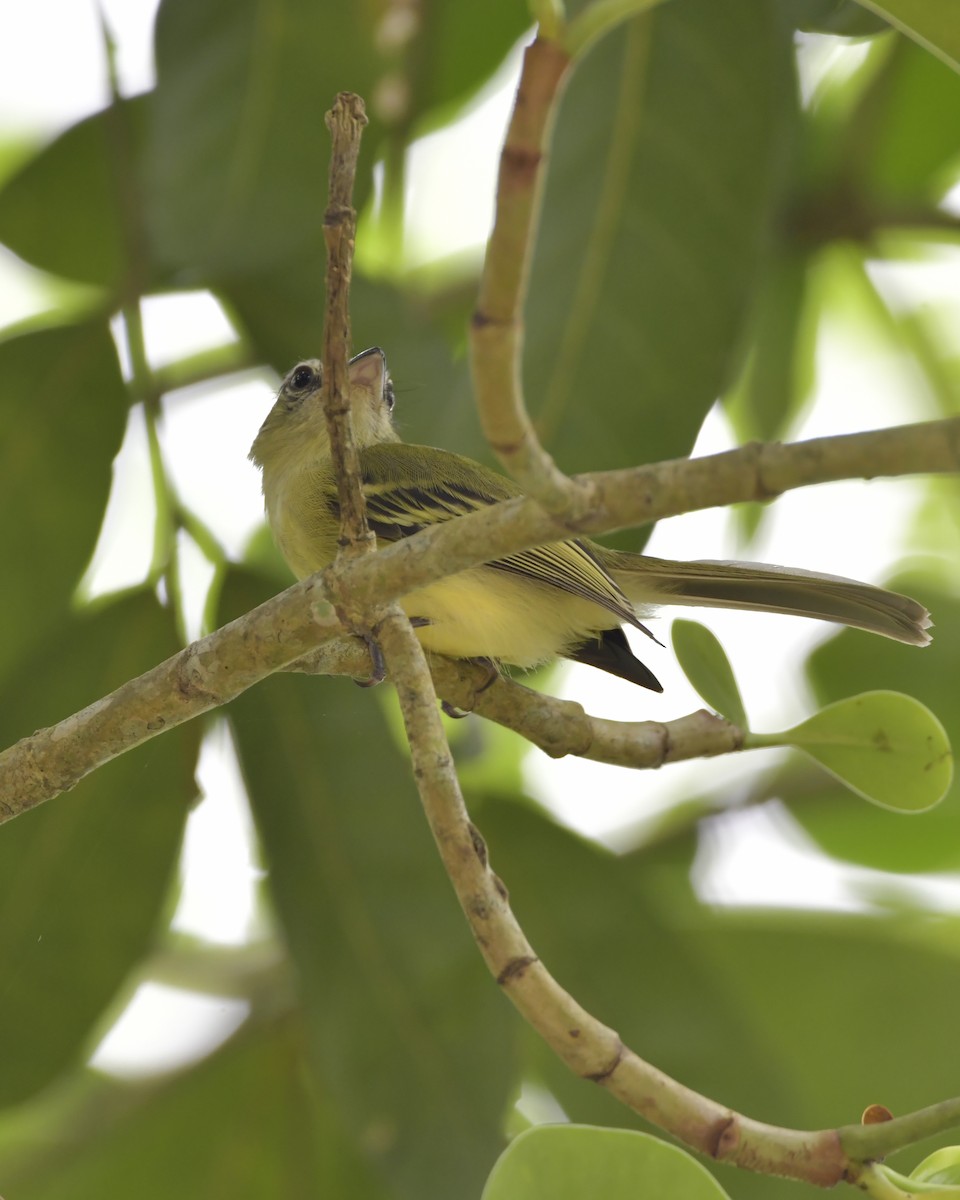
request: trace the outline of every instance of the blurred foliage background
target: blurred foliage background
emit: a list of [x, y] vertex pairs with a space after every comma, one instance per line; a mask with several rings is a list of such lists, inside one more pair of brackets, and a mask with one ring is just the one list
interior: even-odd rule
[[[220, 946], [172, 929], [184, 827], [199, 797], [194, 770], [209, 721], [160, 736], [48, 805], [0, 828], [0, 1190], [11, 1200], [74, 1200], [94, 1196], [442, 1198], [477, 1195], [509, 1131], [546, 1116], [641, 1127], [602, 1090], [569, 1076], [525, 1028], [485, 973], [435, 856], [405, 764], [389, 688], [363, 693], [344, 680], [280, 677], [250, 691], [223, 713], [237, 749], [264, 868], [257, 919], [244, 945]], [[54, 722], [176, 651], [199, 607], [211, 629], [284, 587], [290, 579], [263, 534], [237, 562], [177, 491], [161, 437], [164, 413], [241, 371], [280, 374], [319, 346], [323, 289], [322, 213], [328, 148], [321, 115], [340, 88], [364, 94], [370, 115], [356, 200], [362, 212], [353, 303], [354, 344], [384, 346], [404, 399], [403, 436], [486, 458], [469, 394], [464, 335], [480, 264], [471, 254], [418, 266], [409, 252], [404, 194], [408, 146], [459, 119], [532, 23], [521, 0], [413, 5], [394, 0], [162, 0], [155, 27], [156, 83], [42, 142], [0, 141], [0, 244], [46, 276], [56, 302], [0, 340], [0, 553], [0, 744]], [[917, 418], [957, 412], [960, 383], [955, 292], [906, 290], [918, 268], [957, 265], [960, 80], [949, 64], [853, 2], [828, 0], [671, 0], [603, 37], [576, 68], [559, 113], [527, 311], [525, 387], [547, 443], [567, 471], [599, 469], [687, 454], [718, 397], [739, 439], [787, 437], [809, 402], [832, 313], [852, 311], [912, 383]], [[911, 819], [868, 808], [795, 758], [761, 765], [738, 788], [709, 787], [621, 837], [617, 853], [565, 828], [525, 789], [522, 744], [471, 719], [452, 730], [470, 807], [533, 943], [560, 981], [645, 1057], [689, 1085], [765, 1121], [807, 1128], [854, 1121], [872, 1101], [900, 1113], [956, 1093], [955, 999], [960, 977], [958, 912], [931, 886], [960, 870], [960, 805], [955, 791], [934, 813]], [[960, 729], [957, 482], [924, 483], [899, 584], [936, 614], [935, 648], [923, 654], [847, 631], [822, 644], [805, 664], [810, 688], [821, 704], [868, 687], [894, 687], [922, 698], [955, 736]], [[716, 817], [776, 800], [861, 890], [842, 910], [717, 906], [696, 887], [695, 856]], [[122, 1078], [88, 1062], [139, 983], [152, 980], [243, 1004], [244, 1019], [182, 1065]], [[115, 481], [110, 471], [132, 412], [146, 426], [153, 508], [140, 529], [150, 560], [139, 586], [95, 598], [81, 586]], [[213, 294], [236, 332], [220, 346], [158, 366], [143, 343], [141, 301], [191, 291]], [[718, 1171], [734, 1197], [793, 1197], [798, 1185]], [[750, 505], [736, 515], [745, 540], [763, 528], [765, 511]], [[200, 596], [184, 565], [199, 552], [208, 562]], [[824, 540], [868, 536], [838, 519]]]

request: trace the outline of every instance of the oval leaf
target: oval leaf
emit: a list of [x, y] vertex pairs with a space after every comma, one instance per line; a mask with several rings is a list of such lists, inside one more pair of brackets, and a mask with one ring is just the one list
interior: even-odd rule
[[805, 751], [852, 790], [878, 805], [902, 812], [918, 812], [936, 805], [950, 787], [953, 771], [952, 751], [945, 731], [936, 716], [915, 698], [892, 691], [873, 691], [842, 700], [828, 706], [783, 736], [783, 741]]
[[731, 665], [718, 639], [706, 626], [690, 620], [676, 619], [672, 627], [672, 644], [679, 663], [691, 684], [711, 708], [742, 729], [748, 728], [744, 706]]
[[585, 1196], [602, 1196], [606, 1200], [636, 1200], [640, 1196], [681, 1197], [685, 1200], [721, 1200], [728, 1195], [702, 1165], [684, 1151], [650, 1135], [633, 1131], [570, 1125], [535, 1126], [515, 1139], [499, 1158], [482, 1194], [482, 1200], [538, 1200], [547, 1195], [553, 1200], [578, 1200]]

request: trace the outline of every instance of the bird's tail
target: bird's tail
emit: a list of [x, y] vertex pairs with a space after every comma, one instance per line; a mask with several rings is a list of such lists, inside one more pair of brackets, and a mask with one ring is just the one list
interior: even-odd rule
[[930, 642], [931, 616], [921, 604], [906, 596], [842, 577], [753, 563], [697, 561], [679, 562], [620, 552], [605, 551], [604, 565], [630, 600], [640, 608], [668, 604], [693, 605], [766, 611], [811, 617], [864, 629], [905, 643], [922, 646]]

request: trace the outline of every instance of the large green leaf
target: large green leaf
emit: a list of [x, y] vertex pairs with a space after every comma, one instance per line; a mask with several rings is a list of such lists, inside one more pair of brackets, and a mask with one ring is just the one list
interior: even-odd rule
[[753, 341], [742, 377], [725, 401], [725, 407], [739, 441], [772, 440], [782, 435], [808, 396], [813, 385], [816, 342], [815, 325], [808, 302], [808, 282], [809, 264], [805, 255], [789, 247], [767, 260], [755, 299], [752, 319]]
[[74, 326], [46, 329], [0, 342], [0, 505], [5, 517], [0, 523], [0, 560], [4, 579], [0, 594], [0, 672], [45, 634], [51, 623], [66, 612], [82, 572], [92, 553], [105, 510], [111, 482], [111, 464], [120, 446], [127, 417], [127, 395], [106, 323], [92, 322]]
[[526, 316], [525, 380], [531, 406], [550, 449], [568, 471], [620, 466], [687, 453], [704, 416], [735, 370], [751, 293], [777, 195], [777, 183], [793, 129], [795, 100], [789, 41], [775, 6], [755, 0], [686, 0], [658, 7], [603, 39], [576, 68], [558, 113]]
[[[915, 912], [863, 918], [791, 912], [742, 912], [699, 906], [690, 893], [691, 842], [638, 851], [622, 859], [590, 848], [518, 806], [492, 805], [475, 810], [475, 820], [487, 839], [494, 868], [510, 888], [512, 905], [546, 966], [590, 1011], [615, 1028], [635, 1051], [682, 1082], [753, 1117], [802, 1129], [857, 1121], [865, 1105], [877, 1099], [901, 1114], [955, 1092], [955, 1063], [942, 1049], [952, 1027], [951, 1007], [958, 968], [956, 930], [938, 921], [925, 926]], [[638, 1120], [600, 1088], [576, 1079], [531, 1040], [531, 1070], [550, 1087], [571, 1120], [623, 1126]], [[734, 1196], [789, 1200], [798, 1185], [726, 1168], [717, 1176]]]
[[[330, 142], [323, 118], [339, 90], [351, 90], [369, 98], [382, 66], [372, 33], [385, 6], [380, 0], [321, 6], [309, 0], [164, 0], [158, 14], [155, 38], [158, 81], [153, 103], [149, 161], [149, 226], [162, 256], [182, 269], [188, 283], [208, 283], [267, 267], [320, 246]], [[371, 177], [368, 164], [358, 175], [357, 206], [361, 205]]]
[[[355, 351], [376, 344], [384, 350], [397, 393], [396, 423], [405, 441], [433, 444], [476, 456], [486, 451], [473, 403], [466, 362], [453, 362], [450, 342], [441, 323], [452, 306], [466, 328], [466, 307], [458, 297], [434, 302], [385, 283], [373, 282], [356, 276], [351, 291], [352, 334]], [[323, 317], [323, 258], [318, 255], [267, 273], [230, 281], [220, 290], [259, 352], [281, 375], [301, 358], [320, 355]]]
[[640, 1197], [672, 1197], [678, 1200], [721, 1200], [728, 1195], [699, 1162], [675, 1146], [639, 1132], [557, 1124], [531, 1129], [516, 1139], [501, 1156], [483, 1192], [482, 1200], [539, 1200], [547, 1194], [554, 1200], [581, 1200], [586, 1196], [601, 1196], [606, 1200], [636, 1200]]
[[418, 10], [419, 19], [407, 49], [405, 66], [411, 87], [410, 106], [413, 119], [425, 119], [430, 125], [440, 113], [449, 113], [450, 108], [486, 82], [498, 67], [514, 43], [533, 24], [530, 7], [524, 0], [487, 0], [483, 9], [483, 20], [477, 20], [477, 12], [469, 5], [450, 3], [424, 6]]
[[[347, 679], [272, 678], [230, 706], [240, 758], [269, 867], [269, 889], [298, 970], [319, 1087], [337, 1104], [361, 1149], [388, 1182], [391, 1196], [425, 1198], [476, 1194], [502, 1144], [501, 1122], [515, 1078], [511, 1015], [474, 946], [430, 838], [406, 762], [383, 719], [376, 694], [358, 689]], [[260, 586], [235, 575], [224, 593], [228, 613], [250, 606], [260, 594]]]
[[[716, 986], [710, 966], [675, 933], [674, 924], [685, 925], [687, 913], [698, 914], [688, 878], [696, 845], [689, 836], [672, 845], [618, 857], [573, 835], [530, 807], [469, 796], [470, 813], [488, 842], [492, 867], [510, 890], [511, 904], [538, 954], [555, 978], [593, 1014], [615, 1029], [629, 1046], [682, 1082], [741, 1109], [762, 1112], [786, 1101], [779, 1091], [786, 1084], [769, 1064], [768, 1047]], [[596, 1124], [637, 1126], [641, 1120], [594, 1083], [576, 1078], [532, 1032], [526, 1042], [531, 1069], [554, 1093], [571, 1120]], [[643, 782], [638, 779], [638, 817], [644, 813]], [[595, 800], [584, 796], [585, 810]], [[730, 1065], [735, 1046], [737, 1066]]]
[[[934, 941], [936, 927], [908, 909], [901, 917], [859, 917], [772, 912], [705, 911], [698, 930], [678, 931], [691, 953], [699, 951], [705, 968], [714, 971], [716, 984], [769, 1049], [771, 1069], [780, 1073], [785, 1088], [779, 1104], [753, 1115], [798, 1128], [820, 1128], [857, 1121], [866, 1104], [880, 1101], [898, 1116], [956, 1093], [956, 1063], [945, 1047], [951, 1038], [957, 973], [956, 929], [944, 930], [939, 946]], [[736, 1044], [716, 1048], [732, 1072], [736, 1070]]]
[[147, 99], [139, 98], [107, 109], [75, 124], [29, 160], [0, 190], [0, 240], [28, 262], [52, 273], [117, 291], [135, 269], [140, 284], [146, 285], [150, 272], [144, 260], [146, 248], [139, 236], [139, 156]]
[[867, 36], [889, 29], [888, 24], [880, 17], [864, 9], [854, 0], [779, 0], [787, 20], [802, 30], [858, 38]]
[[863, 6], [886, 20], [942, 59], [955, 70], [960, 70], [960, 25], [953, 0], [858, 0]]
[[335, 1114], [310, 1085], [303, 1072], [304, 1039], [299, 1020], [290, 1017], [241, 1033], [199, 1066], [158, 1083], [127, 1085], [90, 1076], [80, 1078], [67, 1096], [51, 1098], [0, 1126], [0, 1171], [9, 1190], [21, 1200], [87, 1200], [91, 1197], [136, 1197], [140, 1200], [165, 1200], [174, 1194], [183, 1200], [206, 1200], [228, 1196], [233, 1200], [297, 1200], [323, 1196], [348, 1196], [353, 1200], [380, 1200], [384, 1196], [350, 1152]]
[[858, 186], [867, 193], [867, 203], [873, 206], [888, 206], [897, 214], [896, 205], [919, 200], [938, 201], [955, 180], [960, 159], [960, 81], [957, 72], [909, 39], [897, 38], [884, 65], [864, 93], [849, 129], [850, 144], [857, 147]]
[[[83, 780], [76, 788], [0, 828], [0, 961], [4, 969], [0, 992], [0, 1105], [35, 1093], [87, 1049], [87, 1038], [121, 985], [151, 945], [168, 897], [184, 822], [197, 790], [192, 775], [198, 747], [197, 725], [170, 732], [117, 759]], [[141, 592], [102, 606], [97, 611], [64, 621], [0, 688], [0, 746], [11, 744], [40, 726], [57, 721], [174, 653], [178, 647], [173, 621], [152, 595]]]

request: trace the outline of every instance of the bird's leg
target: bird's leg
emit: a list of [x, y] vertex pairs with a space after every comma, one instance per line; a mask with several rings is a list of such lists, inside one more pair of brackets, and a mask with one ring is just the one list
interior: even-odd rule
[[[369, 679], [363, 680], [354, 680], [358, 687], [371, 687], [383, 682], [386, 676], [386, 668], [382, 653], [378, 643], [372, 634], [363, 633], [359, 635], [368, 648], [372, 662], [372, 673]], [[430, 624], [429, 618], [411, 617], [410, 622], [411, 626], [417, 628]]]
[[[489, 688], [499, 676], [499, 671], [495, 662], [489, 658], [482, 657], [466, 660], [488, 669], [488, 675], [481, 684], [473, 689], [474, 698]], [[469, 715], [472, 709], [464, 710], [441, 698], [441, 709], [449, 717], [453, 719], [461, 719]]]
[[372, 634], [363, 633], [358, 635], [365, 643], [370, 654], [372, 666], [371, 676], [367, 679], [354, 679], [354, 683], [358, 686], [366, 688], [380, 684], [386, 678], [386, 667], [382, 652], [378, 643]]

